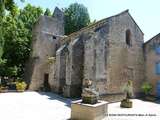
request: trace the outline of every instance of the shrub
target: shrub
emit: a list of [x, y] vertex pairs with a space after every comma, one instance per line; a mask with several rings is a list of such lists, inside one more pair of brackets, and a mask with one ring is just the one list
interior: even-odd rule
[[133, 89], [132, 80], [128, 80], [126, 84], [125, 84], [123, 88], [123, 92], [126, 94], [126, 98], [121, 101], [120, 107], [125, 108], [132, 108], [133, 104], [131, 100], [130, 102], [130, 99], [133, 95]]
[[0, 93], [7, 92], [8, 91], [8, 87], [7, 87], [0, 85]]
[[151, 92], [153, 88], [153, 86], [149, 83], [147, 82], [145, 82], [142, 84], [142, 88], [141, 86], [143, 93], [144, 91], [145, 95], [149, 95]]
[[128, 80], [128, 81], [123, 87], [123, 92], [126, 93], [126, 99], [128, 99], [133, 96], [133, 89], [132, 80]]
[[25, 82], [16, 82], [16, 87], [17, 91], [24, 91], [26, 89], [27, 85]]

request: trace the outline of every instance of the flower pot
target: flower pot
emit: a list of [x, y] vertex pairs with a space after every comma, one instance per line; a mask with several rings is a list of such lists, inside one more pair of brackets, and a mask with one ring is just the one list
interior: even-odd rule
[[17, 92], [24, 92], [24, 90], [17, 90]]
[[0, 93], [4, 93], [8, 92], [8, 90], [0, 90]]
[[98, 100], [97, 101], [97, 96], [82, 96], [82, 103], [91, 104], [96, 104]]
[[120, 107], [125, 108], [132, 108], [132, 101], [128, 100], [129, 99], [125, 99], [121, 101], [121, 103]]
[[144, 98], [145, 101], [154, 101], [152, 102], [156, 101], [156, 97], [152, 95], [146, 95]]

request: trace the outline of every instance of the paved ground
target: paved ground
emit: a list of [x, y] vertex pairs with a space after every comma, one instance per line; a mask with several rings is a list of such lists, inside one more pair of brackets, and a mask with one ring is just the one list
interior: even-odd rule
[[135, 99], [131, 101], [133, 101], [133, 108], [120, 108], [120, 103], [115, 103], [109, 104], [109, 110], [108, 108], [109, 116], [109, 120], [160, 120], [160, 103], [158, 104], [150, 102], [147, 102], [140, 100]]
[[35, 92], [25, 92], [23, 93], [0, 93], [0, 120], [65, 120], [69, 118], [70, 118], [70, 113], [71, 111], [69, 105], [70, 105], [70, 101], [66, 99], [60, 98], [59, 96], [49, 93], [45, 94], [41, 93], [42, 94]]
[[[22, 93], [0, 93], [0, 120], [65, 120], [70, 118], [70, 112], [71, 114], [70, 106], [71, 100], [62, 98], [57, 95], [50, 93], [45, 93], [29, 92], [26, 92]], [[108, 113], [109, 117], [105, 119], [107, 120], [160, 120], [160, 103], [158, 104], [149, 102], [145, 102], [140, 100], [133, 100], [133, 108], [129, 109], [123, 109], [119, 107], [120, 103], [115, 103], [109, 104], [108, 110], [109, 114]], [[147, 114], [148, 116], [144, 116]], [[149, 116], [150, 113], [151, 116]]]

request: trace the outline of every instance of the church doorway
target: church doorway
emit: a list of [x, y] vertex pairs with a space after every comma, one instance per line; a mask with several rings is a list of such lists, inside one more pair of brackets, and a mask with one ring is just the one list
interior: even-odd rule
[[49, 83], [49, 74], [47, 73], [44, 74], [44, 78], [43, 89], [44, 87], [43, 91], [46, 92], [50, 92], [51, 90]]

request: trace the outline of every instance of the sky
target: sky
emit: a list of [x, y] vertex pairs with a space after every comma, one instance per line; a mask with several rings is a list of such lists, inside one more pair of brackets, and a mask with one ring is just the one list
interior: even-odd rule
[[28, 3], [29, 3], [35, 6], [39, 6], [43, 8], [44, 10], [47, 8], [48, 8], [52, 11], [54, 10], [55, 6], [58, 6], [60, 8], [64, 8], [68, 7], [71, 3], [76, 3], [74, 2], [80, 3], [87, 7], [91, 20], [92, 21], [96, 19], [97, 20], [112, 16], [121, 12], [127, 9], [129, 9], [129, 12], [136, 22], [143, 32], [144, 34], [144, 40], [146, 41], [148, 40], [159, 33], [160, 33], [160, 0], [25, 0], [24, 4], [19, 1], [21, 0], [15, 0], [15, 1], [20, 8], [22, 8]]

